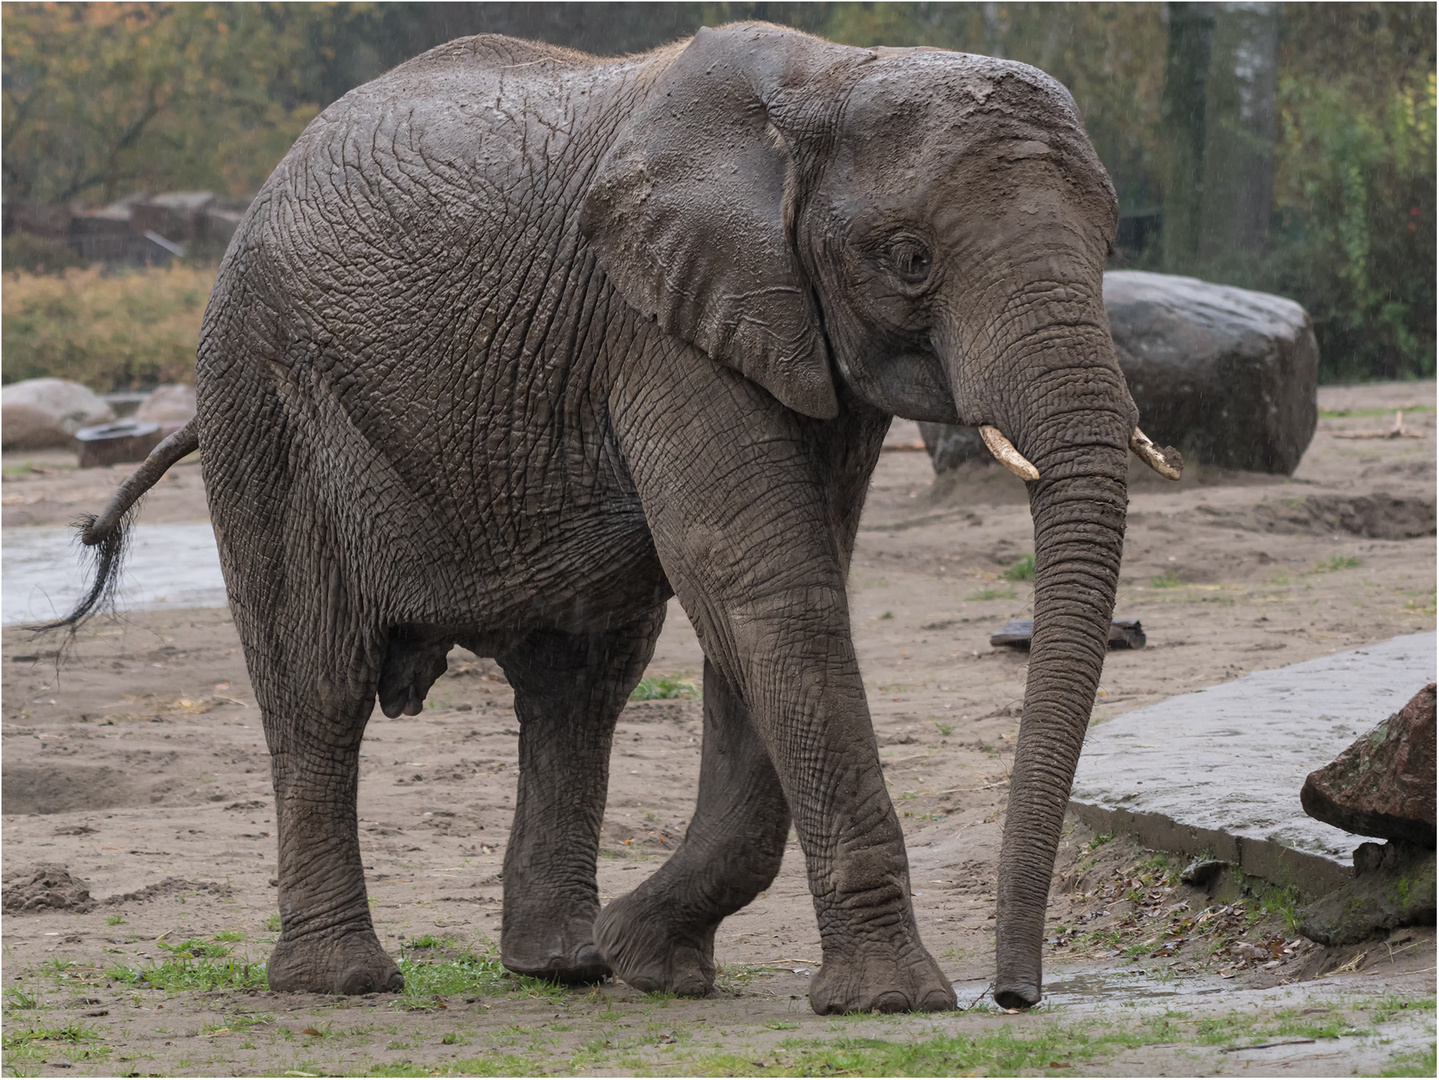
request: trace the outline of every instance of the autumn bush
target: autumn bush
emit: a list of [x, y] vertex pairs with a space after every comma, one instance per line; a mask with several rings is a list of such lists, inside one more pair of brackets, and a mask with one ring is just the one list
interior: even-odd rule
[[108, 274], [98, 267], [69, 269], [56, 276], [6, 270], [0, 295], [0, 334], [3, 338], [0, 368], [5, 383], [48, 375], [74, 380], [102, 393], [176, 382], [193, 382], [196, 350], [203, 312], [215, 278], [215, 268], [178, 265]]

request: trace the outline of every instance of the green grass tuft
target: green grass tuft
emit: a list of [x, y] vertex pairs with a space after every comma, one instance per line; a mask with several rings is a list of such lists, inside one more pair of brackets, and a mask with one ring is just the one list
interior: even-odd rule
[[647, 678], [642, 680], [631, 693], [629, 701], [644, 701], [696, 697], [697, 691], [694, 685], [675, 676], [666, 676], [653, 679]]
[[1033, 554], [1029, 554], [1022, 557], [1002, 572], [1001, 576], [1004, 580], [1014, 582], [1033, 582], [1035, 577], [1035, 558]]
[[263, 989], [267, 987], [266, 965], [223, 954], [218, 957], [212, 955], [196, 956], [187, 952], [178, 952], [159, 963], [140, 968], [112, 967], [106, 973], [107, 978], [134, 987], [167, 990]]

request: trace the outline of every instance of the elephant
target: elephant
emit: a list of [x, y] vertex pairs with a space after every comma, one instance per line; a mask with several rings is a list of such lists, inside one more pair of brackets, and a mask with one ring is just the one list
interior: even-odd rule
[[[612, 975], [639, 989], [702, 996], [713, 987], [715, 927], [771, 884], [793, 825], [804, 855], [823, 951], [809, 994], [815, 1012], [953, 1009], [956, 995], [916, 929], [904, 837], [886, 789], [852, 637], [846, 578], [866, 488], [892, 417], [979, 426], [999, 460], [1027, 480], [1035, 540], [1034, 632], [998, 878], [996, 1002], [1017, 1009], [1040, 1001], [1042, 926], [1061, 824], [1103, 662], [1124, 540], [1127, 453], [1176, 474], [1177, 457], [1145, 439], [1112, 349], [1100, 278], [1117, 226], [1117, 198], [1066, 89], [1032, 66], [940, 50], [845, 47], [770, 24], [714, 28], [647, 54], [611, 60], [488, 34], [446, 43], [356, 89], [318, 114], [265, 183], [224, 255], [198, 340], [196, 418], [152, 453], [81, 536], [99, 549], [98, 576], [69, 625], [103, 601], [121, 560], [127, 511], [174, 461], [198, 448], [231, 608], [264, 722], [277, 808], [281, 929], [267, 971], [272, 989], [354, 993], [399, 990], [404, 979], [373, 930], [357, 834], [358, 752], [377, 697], [386, 716], [417, 713], [454, 644], [498, 661], [514, 690], [521, 774], [503, 876], [502, 963], [512, 971], [575, 983]], [[692, 822], [674, 855], [632, 892], [600, 908], [596, 863], [615, 720], [646, 668], [670, 598], [677, 596], [704, 647], [702, 768]]]

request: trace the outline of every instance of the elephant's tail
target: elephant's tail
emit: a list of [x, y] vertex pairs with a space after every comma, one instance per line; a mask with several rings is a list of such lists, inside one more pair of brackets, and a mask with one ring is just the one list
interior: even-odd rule
[[95, 549], [94, 579], [88, 591], [69, 614], [55, 621], [25, 627], [28, 631], [41, 632], [64, 628], [74, 629], [87, 617], [112, 600], [119, 581], [124, 552], [128, 539], [128, 518], [135, 504], [163, 475], [176, 462], [199, 448], [197, 419], [193, 418], [183, 428], [164, 439], [148, 456], [139, 468], [120, 485], [100, 515], [84, 515], [74, 523], [80, 534], [81, 544]]

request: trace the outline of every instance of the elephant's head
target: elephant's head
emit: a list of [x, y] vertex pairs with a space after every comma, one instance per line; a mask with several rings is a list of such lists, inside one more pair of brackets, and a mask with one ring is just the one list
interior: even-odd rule
[[936, 50], [852, 50], [771, 26], [738, 26], [702, 32], [673, 56], [622, 128], [590, 187], [581, 223], [606, 272], [633, 306], [759, 383], [787, 406], [818, 419], [837, 415], [836, 381], [875, 406], [903, 417], [980, 426], [997, 457], [1028, 480], [1035, 531], [1035, 626], [999, 879], [997, 1000], [1008, 1007], [1039, 1000], [1043, 921], [1059, 832], [1104, 657], [1123, 544], [1129, 447], [1164, 471], [1172, 466], [1138, 434], [1136, 413], [1114, 354], [1102, 300], [1102, 270], [1117, 221], [1116, 197], [1065, 88], [1023, 64]]

